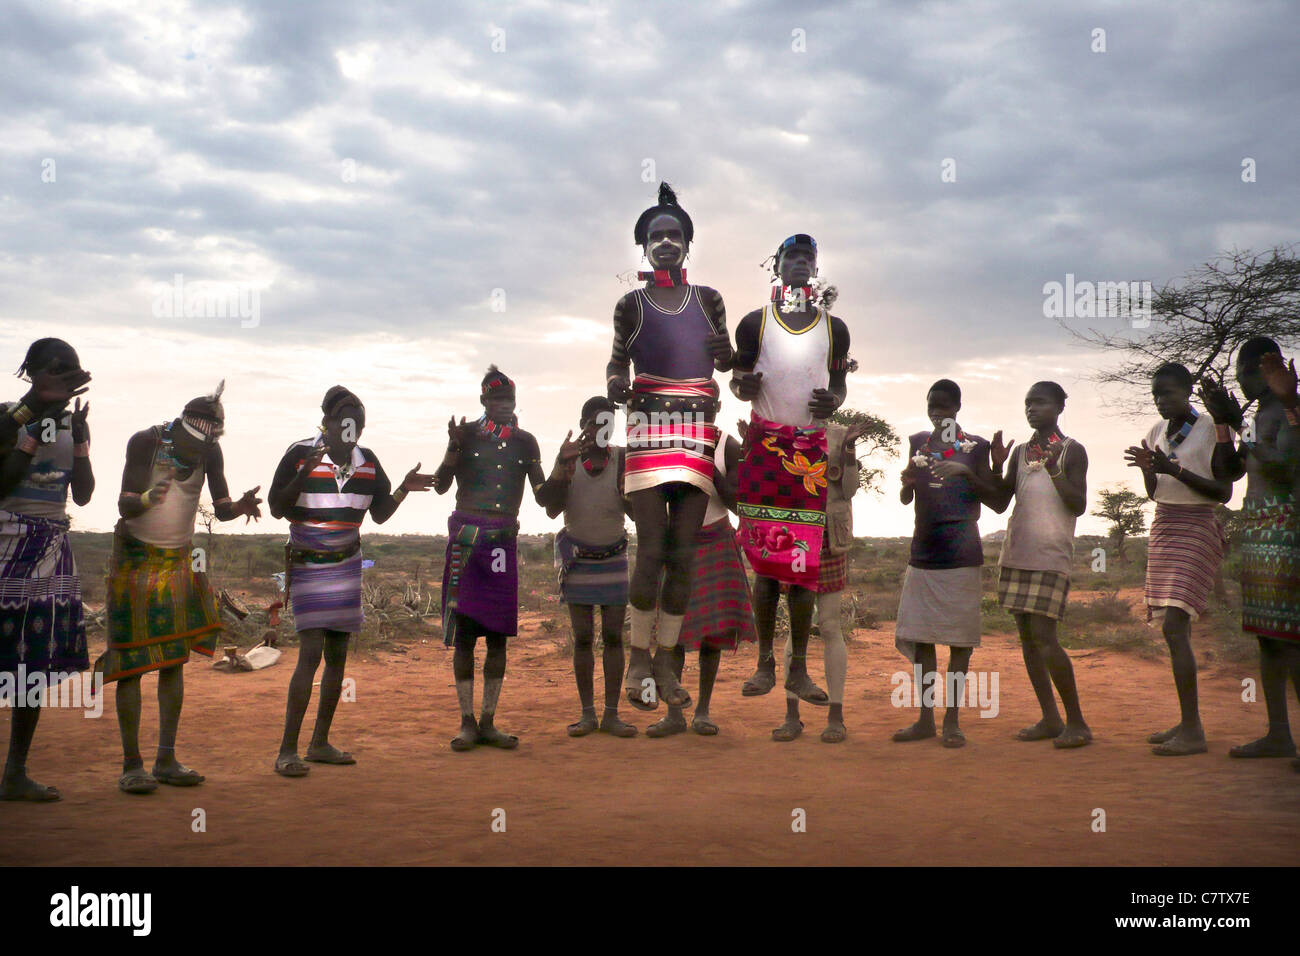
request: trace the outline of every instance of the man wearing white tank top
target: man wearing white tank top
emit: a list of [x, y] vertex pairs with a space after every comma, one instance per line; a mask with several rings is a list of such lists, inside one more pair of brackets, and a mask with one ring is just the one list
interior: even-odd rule
[[[783, 241], [774, 257], [774, 270], [782, 285], [773, 292], [774, 303], [745, 315], [736, 329], [737, 348], [731, 389], [738, 398], [753, 403], [752, 433], [759, 419], [786, 429], [817, 429], [804, 437], [817, 439], [818, 448], [807, 454], [813, 472], [824, 469], [824, 423], [845, 400], [850, 338], [846, 324], [815, 302], [810, 284], [817, 271], [817, 245], [810, 235], [798, 234]], [[783, 581], [789, 586], [788, 608], [791, 625], [791, 655], [785, 687], [806, 702], [824, 706], [830, 702], [826, 693], [815, 685], [807, 673], [806, 651], [816, 597], [816, 566], [820, 548], [809, 547], [807, 574], [790, 564], [788, 576], [775, 566], [755, 567], [755, 615], [760, 643], [757, 672], [746, 681], [742, 692], [746, 697], [767, 694], [775, 685], [775, 657], [773, 650], [776, 609]], [[789, 740], [798, 732], [785, 723], [774, 732], [774, 739]], [[826, 487], [825, 477], [806, 473], [804, 487]], [[747, 506], [750, 489], [742, 486], [740, 497]], [[773, 439], [758, 436], [753, 441], [767, 444]], [[753, 566], [756, 553], [751, 549], [746, 552]], [[801, 455], [789, 456], [802, 468]], [[813, 531], [818, 544], [823, 526]]]

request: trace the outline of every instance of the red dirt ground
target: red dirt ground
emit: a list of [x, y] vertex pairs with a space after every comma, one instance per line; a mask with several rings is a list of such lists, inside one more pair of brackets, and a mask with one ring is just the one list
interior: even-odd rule
[[[203, 786], [132, 798], [116, 791], [120, 752], [110, 690], [103, 719], [85, 719], [79, 711], [49, 709], [42, 718], [30, 764], [36, 778], [61, 788], [64, 801], [50, 805], [0, 804], [0, 864], [401, 865], [407, 864], [1294, 865], [1300, 831], [1300, 777], [1285, 760], [1230, 761], [1226, 749], [1264, 732], [1264, 704], [1241, 701], [1241, 679], [1257, 675], [1251, 665], [1211, 664], [1201, 672], [1201, 702], [1212, 751], [1192, 758], [1156, 758], [1142, 738], [1176, 721], [1176, 702], [1166, 664], [1112, 651], [1072, 651], [1085, 710], [1097, 743], [1076, 752], [1016, 741], [1013, 734], [1038, 716], [1013, 636], [987, 637], [974, 665], [1000, 673], [1000, 714], [994, 719], [966, 716], [967, 748], [949, 752], [934, 741], [894, 745], [888, 735], [914, 718], [890, 705], [890, 675], [906, 666], [887, 627], [858, 632], [850, 647], [846, 744], [826, 745], [818, 741], [825, 711], [804, 704], [808, 732], [793, 744], [772, 743], [768, 734], [784, 715], [783, 695], [744, 700], [738, 687], [754, 666], [753, 648], [724, 657], [712, 712], [723, 731], [719, 737], [569, 739], [563, 728], [578, 715], [571, 666], [553, 640], [534, 632], [513, 643], [499, 723], [523, 739], [518, 751], [453, 753], [447, 745], [458, 724], [449, 653], [438, 644], [412, 645], [408, 653], [363, 654], [348, 663], [358, 700], [340, 705], [331, 740], [358, 756], [356, 767], [315, 766], [307, 779], [285, 780], [272, 773], [295, 648], [271, 669], [224, 675], [196, 656], [187, 668], [187, 701], [180, 732], [180, 759], [208, 776]], [[144, 752], [156, 741], [156, 708], [146, 706]], [[206, 810], [207, 832], [191, 832], [193, 809]], [[806, 833], [791, 832], [793, 809], [806, 810]], [[491, 832], [495, 808], [506, 810], [506, 833]], [[1095, 807], [1106, 810], [1106, 833], [1091, 830]], [[623, 708], [642, 729], [657, 718]], [[694, 693], [697, 674], [692, 656], [686, 682]], [[657, 822], [666, 809], [674, 818], [669, 828]], [[156, 682], [145, 677], [146, 701]]]

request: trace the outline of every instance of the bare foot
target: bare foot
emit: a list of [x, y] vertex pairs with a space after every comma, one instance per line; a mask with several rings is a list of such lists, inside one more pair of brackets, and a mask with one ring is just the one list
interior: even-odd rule
[[1296, 756], [1296, 749], [1293, 741], [1289, 738], [1276, 738], [1267, 735], [1252, 742], [1234, 747], [1229, 750], [1229, 756], [1236, 758], [1283, 758]]
[[935, 726], [932, 720], [919, 719], [916, 723], [893, 734], [891, 739], [895, 742], [908, 742], [934, 738], [937, 734]]
[[11, 801], [52, 802], [61, 799], [59, 791], [54, 787], [41, 785], [23, 774], [17, 774], [4, 780], [0, 785], [0, 800]]

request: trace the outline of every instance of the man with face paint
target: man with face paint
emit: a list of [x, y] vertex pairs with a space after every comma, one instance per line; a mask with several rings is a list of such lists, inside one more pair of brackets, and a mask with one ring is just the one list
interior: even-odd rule
[[[1242, 604], [1243, 630], [1256, 636], [1260, 649], [1261, 682], [1268, 716], [1268, 731], [1263, 738], [1230, 749], [1230, 757], [1295, 757], [1296, 750], [1287, 715], [1286, 688], [1288, 675], [1300, 696], [1300, 398], [1294, 361], [1285, 364], [1277, 342], [1262, 336], [1243, 343], [1236, 359], [1236, 378], [1248, 402], [1258, 402], [1253, 423], [1247, 424], [1237, 399], [1213, 381], [1202, 381], [1202, 397], [1215, 423], [1217, 441], [1213, 463], [1215, 478], [1235, 481], [1245, 474], [1248, 484], [1242, 510]], [[1233, 430], [1240, 433], [1240, 445], [1234, 445]], [[1292, 761], [1293, 768], [1300, 771], [1300, 761]]]
[[[767, 695], [775, 685], [774, 635], [776, 610], [783, 584], [788, 586], [791, 655], [784, 688], [806, 702], [828, 706], [830, 697], [813, 683], [807, 671], [807, 647], [818, 588], [819, 566], [826, 524], [828, 451], [825, 422], [845, 400], [850, 338], [846, 324], [816, 303], [810, 282], [817, 273], [817, 245], [810, 235], [796, 234], [780, 244], [773, 260], [780, 286], [774, 286], [771, 304], [747, 314], [736, 327], [737, 350], [731, 387], [735, 396], [754, 405], [746, 436], [746, 456], [739, 466], [738, 513], [741, 521], [738, 536], [756, 576], [754, 591], [759, 648], [758, 670], [743, 684], [743, 696]], [[793, 740], [803, 725], [788, 721], [772, 733], [775, 740]]]
[[[732, 357], [722, 297], [712, 288], [687, 284], [684, 264], [694, 226], [667, 183], [661, 183], [658, 204], [644, 211], [634, 226], [634, 241], [642, 247], [652, 271], [638, 274], [647, 286], [624, 295], [615, 307], [613, 351], [606, 370], [608, 398], [615, 404], [628, 404], [625, 486], [637, 530], [637, 554], [630, 588], [631, 652], [625, 687], [630, 703], [643, 710], [654, 710], [660, 697], [672, 706], [687, 707], [691, 699], [674, 674], [674, 656], [690, 594], [696, 534], [700, 531], [713, 485], [713, 458], [718, 439], [714, 409], [719, 390], [712, 373], [729, 370]], [[629, 368], [635, 366], [636, 377], [629, 382]], [[658, 645], [652, 661], [651, 643]]]
[[1180, 722], [1171, 729], [1148, 736], [1155, 755], [1176, 756], [1204, 753], [1208, 748], [1199, 715], [1196, 660], [1191, 646], [1191, 622], [1207, 609], [1224, 553], [1224, 532], [1214, 512], [1217, 506], [1231, 499], [1231, 481], [1213, 477], [1212, 461], [1217, 442], [1211, 416], [1199, 414], [1190, 402], [1195, 379], [1184, 365], [1169, 362], [1157, 369], [1152, 378], [1152, 397], [1162, 420], [1152, 427], [1140, 446], [1131, 446], [1124, 453], [1130, 467], [1140, 468], [1148, 497], [1156, 502], [1156, 513], [1149, 532], [1145, 594], [1149, 619], [1159, 619], [1169, 651], [1181, 713]]
[[[956, 420], [961, 407], [961, 389], [953, 380], [940, 379], [927, 392], [927, 412], [933, 431], [916, 433], [909, 438], [908, 461], [902, 475], [901, 503], [915, 503], [915, 526], [909, 563], [904, 576], [896, 626], [896, 647], [919, 671], [918, 699], [922, 701], [916, 723], [893, 734], [895, 743], [935, 738], [934, 704], [926, 704], [925, 684], [932, 684], [937, 689], [952, 686], [937, 674], [937, 644], [950, 646], [947, 674], [967, 674], [973, 650], [980, 645], [983, 549], [977, 523], [980, 515], [979, 489], [992, 486], [988, 441], [963, 431]], [[940, 742], [948, 749], [963, 747], [966, 741], [959, 725], [964, 677], [955, 684], [959, 699], [947, 701]]]
[[375, 453], [357, 444], [366, 424], [366, 409], [356, 394], [341, 386], [333, 386], [324, 396], [319, 434], [290, 445], [278, 466], [268, 496], [271, 515], [291, 521], [289, 540], [285, 547], [286, 600], [291, 603], [300, 643], [298, 660], [289, 684], [284, 733], [273, 769], [284, 777], [302, 777], [311, 770], [298, 754], [299, 734], [322, 656], [325, 662], [315, 728], [304, 759], [309, 762], [338, 765], [355, 765], [355, 757], [329, 744], [329, 734], [341, 692], [350, 635], [362, 630], [362, 557], [359, 529], [367, 513], [379, 524], [387, 522], [410, 491], [428, 491], [434, 476], [419, 474], [420, 463], [409, 471], [395, 492]]
[[[107, 651], [94, 664], [105, 683], [117, 681], [116, 706], [125, 757], [118, 789], [131, 794], [152, 793], [160, 783], [189, 787], [203, 782], [203, 775], [182, 765], [175, 756], [175, 742], [183, 701], [183, 668], [192, 650], [212, 657], [222, 624], [204, 566], [192, 553], [192, 536], [205, 479], [219, 521], [261, 518], [256, 486], [234, 503], [230, 498], [219, 440], [224, 431], [224, 409], [220, 400], [224, 382], [211, 394], [191, 400], [176, 420], [135, 433], [128, 441], [117, 524], [108, 571], [106, 607]], [[141, 712], [141, 675], [158, 670], [159, 742], [152, 773], [145, 772], [138, 741]]]
[[[550, 518], [563, 514], [564, 526], [555, 539], [555, 560], [559, 572], [560, 600], [569, 607], [574, 640], [574, 672], [582, 710], [580, 720], [567, 727], [568, 736], [579, 737], [598, 731], [620, 737], [634, 737], [638, 729], [619, 718], [618, 708], [625, 663], [622, 636], [628, 593], [628, 539], [624, 524], [630, 510], [623, 492], [624, 448], [596, 441], [601, 426], [612, 420], [614, 408], [606, 396], [592, 396], [581, 409], [577, 442], [570, 431], [561, 447], [552, 474], [538, 495]], [[598, 721], [594, 702], [594, 668], [595, 608], [600, 607], [603, 652], [604, 710]]]
[[[475, 423], [448, 421], [449, 441], [444, 460], [435, 474], [434, 489], [441, 495], [456, 483], [456, 508], [448, 519], [449, 533], [442, 587], [444, 642], [454, 648], [453, 667], [461, 715], [461, 729], [451, 742], [453, 751], [467, 751], [478, 745], [509, 749], [518, 747], [518, 738], [495, 728], [495, 716], [505, 674], [507, 638], [517, 633], [518, 586], [517, 555], [518, 514], [526, 483], [532, 486], [535, 500], [544, 507], [547, 496], [537, 440], [517, 425], [515, 383], [493, 364], [482, 380], [480, 400], [485, 412]], [[488, 646], [483, 669], [484, 684], [481, 717], [475, 721], [473, 699], [474, 647], [481, 635]]]
[[[37, 783], [26, 775], [26, 762], [43, 702], [27, 698], [30, 675], [43, 674], [50, 689], [72, 674], [87, 670], [88, 660], [80, 581], [68, 534], [67, 501], [69, 490], [79, 507], [88, 504], [95, 486], [89, 458], [88, 402], [83, 406], [77, 390], [88, 378], [74, 349], [61, 339], [47, 338], [32, 343], [17, 373], [34, 384], [20, 402], [0, 404], [0, 422], [13, 427], [9, 441], [0, 436], [0, 674], [12, 677], [16, 700], [6, 700], [0, 691], [0, 707], [11, 708], [11, 730], [8, 752], [0, 785], [0, 799], [45, 802], [61, 799], [57, 788]], [[43, 395], [42, 388], [60, 382], [70, 383]]]
[[[1002, 514], [1014, 497], [1015, 503], [1000, 555], [999, 603], [1015, 615], [1027, 671], [1042, 711], [1041, 721], [1018, 732], [1017, 739], [1028, 741], [1051, 739], [1055, 748], [1079, 748], [1091, 742], [1093, 736], [1082, 715], [1071, 661], [1057, 639], [1057, 625], [1067, 606], [1076, 519], [1086, 511], [1087, 455], [1083, 445], [1061, 433], [1057, 424], [1067, 396], [1058, 383], [1046, 381], [1033, 384], [1025, 397], [1025, 417], [1035, 433], [1012, 455], [1013, 442], [1004, 445], [1001, 430], [995, 432], [990, 449], [993, 480], [983, 482], [978, 475], [967, 476], [979, 491], [982, 502]], [[1067, 713], [1063, 723], [1052, 692], [1054, 684]], [[1004, 479], [1001, 472], [1009, 457], [1012, 466]]]

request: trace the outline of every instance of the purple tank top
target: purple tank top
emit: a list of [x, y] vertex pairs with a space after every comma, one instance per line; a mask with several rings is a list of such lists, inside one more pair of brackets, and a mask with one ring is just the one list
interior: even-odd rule
[[713, 378], [714, 364], [705, 340], [716, 331], [701, 302], [696, 288], [692, 286], [680, 311], [672, 313], [662, 311], [652, 302], [644, 290], [637, 290], [636, 300], [640, 318], [626, 348], [637, 374], [647, 374], [676, 380]]

